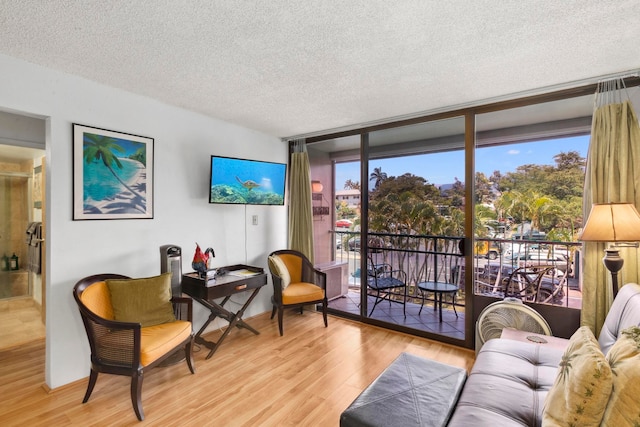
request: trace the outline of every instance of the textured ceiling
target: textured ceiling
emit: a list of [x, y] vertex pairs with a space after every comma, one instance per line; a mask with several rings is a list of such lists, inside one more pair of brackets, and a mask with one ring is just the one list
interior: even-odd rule
[[299, 135], [453, 107], [640, 68], [640, 0], [542, 0], [532, 1], [510, 0], [397, 0], [304, 1], [296, 0], [247, 1], [235, 0], [90, 0], [2, 0], [0, 6], [0, 53], [59, 70], [280, 137]]

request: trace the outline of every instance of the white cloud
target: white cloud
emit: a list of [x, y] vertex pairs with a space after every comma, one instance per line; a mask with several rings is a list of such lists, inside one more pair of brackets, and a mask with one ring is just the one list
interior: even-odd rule
[[520, 153], [520, 151], [518, 150], [513, 149], [506, 152], [510, 155], [516, 155]]

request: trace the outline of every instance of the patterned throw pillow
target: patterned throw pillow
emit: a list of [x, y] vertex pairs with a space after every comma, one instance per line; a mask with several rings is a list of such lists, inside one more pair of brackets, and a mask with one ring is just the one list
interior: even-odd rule
[[282, 290], [284, 291], [291, 281], [291, 277], [284, 261], [277, 255], [273, 255], [269, 257], [269, 261], [271, 264], [277, 275], [281, 278], [282, 282]]
[[574, 333], [561, 360], [557, 377], [547, 396], [544, 404], [542, 426], [580, 427], [599, 426], [612, 390], [612, 375], [610, 367], [599, 347], [598, 343], [588, 327], [583, 326]]
[[611, 367], [613, 375], [613, 390], [602, 421], [602, 427], [635, 426], [640, 426], [640, 327], [634, 326], [622, 331], [616, 342], [612, 347], [606, 357]]

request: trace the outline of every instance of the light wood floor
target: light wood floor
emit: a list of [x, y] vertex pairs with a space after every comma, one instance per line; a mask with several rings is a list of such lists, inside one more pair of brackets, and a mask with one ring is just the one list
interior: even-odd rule
[[29, 297], [23, 298], [14, 298], [0, 301], [0, 350], [5, 349], [43, 338], [45, 337], [45, 327], [41, 319], [41, 314], [33, 299]]
[[[136, 425], [174, 426], [338, 426], [340, 413], [402, 352], [408, 352], [469, 370], [474, 360], [473, 351], [329, 316], [329, 328], [324, 328], [320, 314], [313, 312], [297, 313], [285, 312], [285, 334], [280, 338], [275, 320], [271, 321], [267, 312], [246, 321], [262, 333], [257, 336], [246, 330], [235, 329], [210, 360], [205, 360], [208, 350], [204, 348], [195, 353], [196, 374], [191, 376], [185, 362], [165, 368], [155, 368], [145, 377], [142, 396], [146, 419], [139, 423], [130, 403], [129, 378], [101, 374], [88, 404], [81, 404], [88, 381], [82, 380], [47, 393], [44, 387], [44, 339], [0, 352], [0, 426], [117, 426]], [[213, 332], [206, 337], [216, 340], [219, 332]]]

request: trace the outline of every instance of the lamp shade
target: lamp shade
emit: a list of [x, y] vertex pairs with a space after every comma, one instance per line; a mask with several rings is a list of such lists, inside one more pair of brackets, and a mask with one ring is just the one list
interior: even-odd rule
[[323, 185], [322, 184], [320, 181], [311, 181], [312, 194], [313, 193], [321, 193], [323, 189]]
[[602, 242], [631, 242], [640, 241], [640, 215], [633, 204], [629, 203], [609, 203], [607, 204], [593, 204], [591, 211], [579, 240], [585, 241]]

